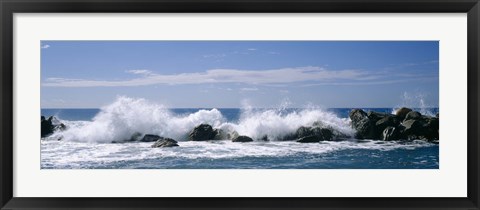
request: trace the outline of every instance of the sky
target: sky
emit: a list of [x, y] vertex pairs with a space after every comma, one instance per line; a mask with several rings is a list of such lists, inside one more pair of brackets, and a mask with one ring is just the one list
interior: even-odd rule
[[435, 41], [41, 41], [41, 108], [97, 108], [110, 104], [120, 96], [135, 98], [143, 98], [153, 103], [159, 103], [171, 108], [240, 108], [245, 106], [271, 108], [282, 106], [298, 108], [316, 106], [326, 108], [367, 108], [394, 107], [405, 105], [417, 106], [420, 102], [429, 107], [438, 107], [439, 89], [439, 43]]

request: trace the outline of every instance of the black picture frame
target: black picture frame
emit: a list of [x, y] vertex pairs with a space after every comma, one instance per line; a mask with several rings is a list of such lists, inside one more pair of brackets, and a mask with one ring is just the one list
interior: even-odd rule
[[[479, 142], [479, 73], [479, 23], [480, 5], [478, 0], [325, 0], [184, 0], [23, 0], [0, 0], [1, 14], [1, 54], [0, 58], [1, 68], [1, 110], [0, 114], [1, 122], [0, 156], [1, 160], [0, 171], [0, 209], [162, 209], [479, 209], [479, 155], [480, 151]], [[239, 13], [256, 12], [275, 13], [281, 12], [294, 13], [446, 13], [467, 13], [468, 23], [468, 165], [468, 196], [464, 198], [313, 198], [152, 198], [38, 198], [13, 197], [13, 140], [13, 112], [14, 108], [13, 99], [13, 13], [120, 13], [195, 13], [206, 12]]]

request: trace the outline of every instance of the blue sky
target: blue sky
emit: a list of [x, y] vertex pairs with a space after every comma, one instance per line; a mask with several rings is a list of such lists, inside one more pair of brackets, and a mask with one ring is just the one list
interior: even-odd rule
[[414, 98], [422, 98], [427, 106], [437, 107], [439, 94], [439, 43], [435, 41], [42, 41], [40, 46], [41, 54], [41, 108], [97, 108], [111, 103], [119, 96], [142, 98], [174, 108], [195, 108], [202, 107], [231, 108], [242, 107], [246, 104], [256, 107], [276, 107], [287, 102], [289, 107], [303, 107], [313, 105], [323, 107], [394, 107], [404, 103], [406, 94]]

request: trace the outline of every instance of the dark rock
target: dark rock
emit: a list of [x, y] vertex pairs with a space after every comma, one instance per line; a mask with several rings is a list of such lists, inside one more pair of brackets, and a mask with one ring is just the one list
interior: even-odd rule
[[389, 115], [377, 121], [375, 124], [377, 128], [376, 129], [381, 132], [386, 128], [389, 127], [395, 127], [399, 125], [400, 123], [397, 116], [393, 115]]
[[420, 119], [422, 117], [421, 113], [420, 113], [416, 111], [411, 111], [406, 115], [404, 120], [413, 120], [411, 119], [415, 120]]
[[437, 119], [438, 117], [439, 119], [439, 113], [438, 113], [435, 115]]
[[285, 141], [298, 139], [297, 136], [297, 134], [295, 133], [291, 133], [287, 134], [281, 138], [279, 139]]
[[367, 113], [360, 109], [353, 109], [349, 114], [349, 116], [352, 122], [352, 126], [356, 131], [355, 138], [362, 139], [374, 139], [378, 136], [375, 125], [375, 121], [369, 118]]
[[362, 120], [367, 119], [368, 119], [367, 113], [360, 109], [353, 109], [349, 114], [349, 116], [352, 122], [353, 127], [356, 128]]
[[393, 115], [388, 113], [384, 113], [372, 111], [368, 111], [367, 116], [370, 119], [374, 121], [377, 121], [386, 117], [393, 116], [395, 115]]
[[171, 147], [180, 146], [177, 144], [178, 142], [172, 139], [168, 138], [166, 138], [158, 140], [150, 147], [154, 148], [165, 147]]
[[404, 107], [401, 108], [396, 111], [396, 116], [397, 116], [401, 119], [399, 120], [403, 120], [409, 112], [413, 111], [412, 110], [408, 108]]
[[265, 135], [261, 138], [260, 139], [260, 140], [265, 141], [269, 141], [269, 139], [267, 135]]
[[409, 136], [422, 136], [423, 134], [423, 130], [422, 128], [424, 127], [423, 123], [419, 120], [407, 120], [402, 123], [402, 124], [404, 128], [403, 131], [403, 135], [407, 137], [407, 140]]
[[357, 127], [353, 127], [355, 128], [357, 132], [356, 131], [355, 137], [359, 139], [377, 139], [378, 137], [378, 132], [376, 128], [375, 122], [367, 118], [368, 119], [364, 119], [358, 123]]
[[42, 138], [52, 134], [54, 131], [54, 127], [52, 123], [52, 117], [50, 117], [47, 119], [43, 116], [41, 116], [41, 136]]
[[232, 131], [228, 132], [222, 129], [215, 129], [212, 131], [216, 134], [215, 135], [212, 139], [213, 140], [232, 140], [234, 138], [239, 136], [237, 132], [236, 131]]
[[189, 140], [196, 141], [200, 141], [213, 140], [217, 134], [217, 133], [210, 125], [206, 124], [201, 124], [193, 129], [189, 134]]
[[227, 134], [224, 130], [220, 129], [214, 129], [215, 137], [214, 135], [213, 140], [224, 140], [229, 139], [228, 136], [229, 138], [228, 132]]
[[423, 133], [426, 139], [431, 140], [438, 140], [439, 138], [439, 118], [433, 117], [426, 117], [428, 118], [424, 118], [425, 122], [423, 125], [424, 133]]
[[300, 138], [297, 142], [302, 143], [317, 143], [324, 140], [322, 137], [323, 136], [311, 135], [313, 136], [308, 136]]
[[56, 131], [62, 131], [66, 129], [67, 127], [57, 119], [55, 117], [51, 116], [47, 119], [43, 116], [41, 116], [41, 138], [46, 137], [52, 134]]
[[247, 136], [238, 136], [234, 138], [233, 137], [232, 142], [252, 142], [253, 140], [253, 139]]
[[295, 133], [295, 138], [302, 138], [308, 136], [315, 135], [314, 132], [311, 127], [308, 127], [302, 126], [298, 128]]
[[382, 140], [387, 141], [395, 140], [399, 140], [400, 138], [400, 133], [398, 128], [390, 126], [387, 126], [382, 133]]
[[149, 134], [145, 134], [141, 140], [139, 141], [142, 142], [154, 142], [160, 139], [165, 139], [162, 137], [157, 135]]
[[294, 135], [291, 137], [295, 137], [292, 139], [300, 139], [305, 137], [316, 136], [320, 139], [328, 141], [333, 140], [335, 140], [337, 136], [332, 129], [327, 128], [313, 127], [307, 127], [301, 126], [303, 127], [298, 128]]
[[332, 130], [325, 128], [321, 128], [320, 131], [322, 135], [323, 140], [328, 141], [330, 141], [336, 139], [336, 137]]

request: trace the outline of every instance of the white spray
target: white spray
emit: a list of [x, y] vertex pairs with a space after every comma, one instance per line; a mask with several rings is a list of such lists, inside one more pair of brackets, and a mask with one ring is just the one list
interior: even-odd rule
[[285, 111], [284, 105], [277, 109], [254, 109], [247, 105], [243, 109], [238, 123], [228, 122], [217, 109], [205, 110], [200, 110], [191, 114], [182, 115], [174, 114], [165, 107], [161, 105], [151, 103], [143, 99], [136, 99], [125, 97], [119, 97], [116, 101], [109, 105], [101, 108], [101, 111], [94, 117], [92, 121], [74, 122], [65, 121], [69, 128], [62, 132], [55, 133], [52, 138], [62, 137], [66, 141], [99, 142], [109, 143], [107, 142], [127, 140], [132, 137], [135, 133], [150, 134], [154, 134], [175, 139], [181, 141], [186, 139], [188, 133], [196, 126], [203, 123], [211, 124], [214, 128], [219, 128], [229, 131], [236, 131], [241, 135], [246, 135], [258, 140], [266, 135], [269, 139], [277, 139], [288, 134], [293, 132], [301, 126], [310, 126], [319, 121], [324, 126], [328, 126], [350, 136], [354, 132], [350, 127], [348, 118], [342, 119], [331, 113], [318, 108], [308, 108], [295, 111]]

